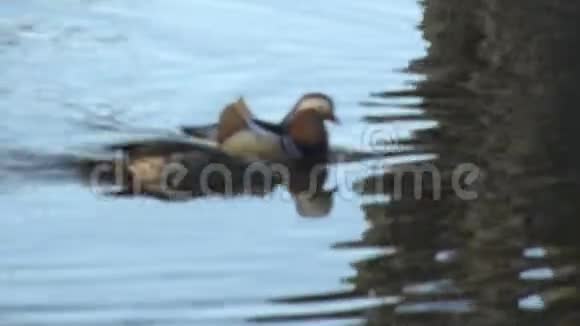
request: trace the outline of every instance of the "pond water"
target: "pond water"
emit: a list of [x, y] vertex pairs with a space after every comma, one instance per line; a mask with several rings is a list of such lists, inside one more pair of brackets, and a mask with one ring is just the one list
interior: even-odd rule
[[[353, 168], [359, 174], [342, 184], [329, 215], [319, 219], [300, 217], [292, 201], [281, 194], [267, 198], [245, 197], [225, 200], [213, 198], [171, 203], [146, 198], [112, 199], [99, 196], [66, 175], [45, 173], [37, 157], [81, 151], [96, 144], [139, 137], [136, 133], [94, 129], [94, 122], [113, 117], [116, 124], [153, 133], [172, 133], [181, 125], [215, 122], [220, 108], [242, 94], [261, 118], [278, 121], [303, 92], [320, 91], [333, 95], [343, 125], [329, 127], [332, 144], [358, 150], [368, 145], [366, 115], [394, 116], [415, 111], [395, 104], [415, 102], [414, 98], [394, 99], [390, 107], [362, 106], [372, 91], [403, 88], [420, 77], [399, 72], [411, 59], [424, 55], [425, 44], [416, 28], [422, 12], [414, 1], [321, 1], [315, 2], [217, 1], [8, 0], [0, 4], [0, 111], [4, 115], [0, 123], [3, 159], [0, 202], [3, 210], [0, 226], [0, 325], [227, 325], [284, 321], [300, 324], [339, 324], [364, 320], [363, 310], [396, 300], [390, 296], [348, 295], [355, 288], [349, 280], [357, 273], [351, 263], [393, 251], [389, 246], [364, 248], [339, 244], [358, 242], [368, 226], [360, 203], [372, 200], [352, 190], [353, 183], [371, 172], [368, 167], [395, 161], [384, 160]], [[401, 122], [372, 125], [390, 138], [408, 138], [415, 129], [425, 127], [425, 122]], [[397, 161], [415, 160], [411, 156]]]
[[[578, 207], [580, 153], [577, 149], [580, 66], [576, 47], [580, 5], [566, 0], [517, 2], [464, 0], [386, 1], [222, 1], [4, 0], [0, 7], [0, 184], [0, 325], [231, 325], [258, 324], [323, 325], [580, 325]], [[257, 116], [274, 122], [282, 118], [302, 93], [321, 91], [333, 96], [342, 125], [329, 125], [330, 142], [337, 152], [355, 154], [329, 168], [324, 196], [305, 199], [282, 185], [266, 195], [193, 198], [186, 201], [165, 201], [144, 196], [115, 198], [94, 191], [79, 179], [77, 162], [105, 144], [178, 135], [179, 126], [214, 123], [222, 107], [243, 95]]]

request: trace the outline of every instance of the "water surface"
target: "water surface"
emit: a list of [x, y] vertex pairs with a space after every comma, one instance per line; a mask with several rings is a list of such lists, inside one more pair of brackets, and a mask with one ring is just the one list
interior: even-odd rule
[[[332, 144], [357, 149], [369, 147], [368, 128], [362, 117], [373, 115], [388, 116], [411, 112], [396, 103], [414, 103], [415, 98], [394, 100], [389, 108], [362, 106], [371, 91], [400, 88], [421, 77], [397, 72], [411, 59], [424, 54], [424, 44], [415, 28], [420, 18], [420, 8], [413, 1], [393, 1], [379, 5], [376, 1], [269, 2], [265, 1], [88, 1], [12, 0], [0, 4], [0, 98], [3, 169], [0, 265], [0, 323], [10, 325], [223, 325], [282, 321], [339, 324], [361, 321], [367, 308], [392, 302], [391, 296], [379, 297], [358, 291], [351, 281], [357, 272], [352, 263], [390, 251], [390, 246], [362, 248], [336, 245], [357, 242], [367, 226], [360, 204], [371, 199], [352, 191], [353, 181], [392, 161], [368, 162], [355, 168], [349, 182], [342, 182], [331, 212], [325, 219], [302, 218], [283, 189], [269, 198], [203, 199], [171, 204], [148, 198], [114, 199], [97, 196], [75, 180], [53, 172], [37, 158], [51, 154], [74, 153], [108, 142], [141, 137], [131, 129], [146, 129], [149, 135], [173, 133], [179, 125], [213, 122], [224, 105], [242, 95], [261, 118], [280, 119], [302, 92], [321, 91], [334, 96], [343, 125], [330, 127]], [[425, 122], [397, 122], [372, 126], [390, 138], [406, 138]]]

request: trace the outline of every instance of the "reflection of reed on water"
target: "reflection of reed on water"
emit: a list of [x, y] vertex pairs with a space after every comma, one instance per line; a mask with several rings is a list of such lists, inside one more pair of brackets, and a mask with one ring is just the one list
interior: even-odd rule
[[[437, 157], [429, 162], [441, 177], [437, 184], [428, 172], [420, 179], [421, 195], [416, 197], [417, 177], [413, 172], [424, 168], [424, 163], [390, 166], [388, 174], [363, 179], [359, 185], [363, 194], [376, 195], [377, 184], [384, 188], [387, 201], [368, 203], [364, 207], [370, 226], [360, 244], [394, 247], [395, 254], [357, 262], [358, 275], [352, 280], [357, 292], [399, 298], [398, 304], [383, 305], [367, 313], [369, 324], [403, 323], [410, 325], [527, 325], [567, 324], [580, 304], [578, 293], [580, 250], [578, 203], [580, 180], [577, 168], [580, 158], [576, 144], [580, 93], [576, 89], [580, 77], [579, 50], [576, 46], [580, 5], [562, 1], [507, 2], [503, 1], [426, 1], [422, 30], [430, 45], [427, 56], [412, 63], [408, 70], [427, 76], [411, 90], [377, 93], [379, 99], [390, 102], [398, 98], [417, 97], [421, 102], [414, 106], [425, 111], [423, 116], [407, 116], [403, 120], [435, 120], [438, 127], [417, 132], [412, 142]], [[479, 178], [473, 180], [460, 179], [455, 185], [452, 177], [458, 166], [466, 163], [473, 164], [480, 170]], [[456, 192], [458, 185], [477, 192], [477, 199], [463, 200]], [[372, 117], [368, 123], [382, 123], [389, 120]], [[397, 182], [401, 188], [401, 196], [395, 197]]]

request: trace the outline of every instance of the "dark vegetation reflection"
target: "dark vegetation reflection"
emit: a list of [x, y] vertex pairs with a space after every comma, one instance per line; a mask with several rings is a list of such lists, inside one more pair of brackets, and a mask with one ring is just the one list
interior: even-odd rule
[[[421, 198], [416, 200], [414, 179], [408, 172], [403, 179], [401, 199], [376, 202], [363, 206], [371, 226], [362, 238], [361, 245], [392, 246], [396, 253], [356, 263], [357, 276], [351, 280], [360, 293], [373, 293], [380, 297], [398, 297], [397, 304], [388, 304], [360, 313], [368, 318], [368, 324], [389, 325], [578, 325], [580, 320], [575, 312], [580, 306], [578, 294], [580, 250], [579, 219], [580, 180], [579, 176], [580, 154], [577, 149], [580, 96], [578, 85], [580, 74], [578, 37], [580, 4], [562, 1], [433, 1], [426, 1], [422, 28], [425, 38], [430, 44], [426, 57], [413, 61], [408, 70], [426, 76], [412, 90], [376, 93], [378, 103], [409, 96], [422, 99], [415, 108], [425, 110], [422, 119], [437, 121], [438, 127], [417, 132], [413, 141], [427, 152], [437, 156], [431, 163], [441, 174], [441, 199], [433, 200], [437, 187], [427, 175], [423, 180]], [[377, 183], [385, 185], [385, 197], [392, 199], [397, 174], [416, 170], [423, 165], [404, 164], [392, 168], [392, 172], [366, 179], [360, 185], [364, 194], [374, 194]], [[452, 183], [453, 171], [463, 163], [473, 163], [481, 170], [477, 180], [462, 180], [463, 185], [479, 193], [475, 200], [464, 200], [457, 196]]]
[[[427, 1], [421, 28], [429, 47], [426, 57], [415, 60], [408, 67], [409, 72], [425, 75], [412, 89], [380, 92], [368, 104], [387, 107], [403, 98], [420, 98], [420, 103], [408, 107], [424, 111], [422, 116], [401, 116], [397, 120], [437, 121], [438, 127], [416, 132], [412, 140], [404, 140], [436, 158], [431, 161], [387, 167], [387, 173], [366, 178], [357, 185], [363, 195], [384, 195], [384, 200], [363, 205], [370, 226], [360, 242], [350, 246], [375, 246], [391, 248], [388, 254], [354, 263], [358, 274], [348, 281], [354, 285], [354, 291], [282, 299], [286, 302], [301, 303], [363, 297], [388, 298], [374, 308], [306, 316], [301, 318], [365, 317], [370, 325], [580, 325], [578, 288], [579, 284], [580, 240], [579, 236], [580, 154], [577, 149], [580, 96], [578, 89], [580, 52], [578, 39], [580, 4], [562, 1]], [[454, 184], [454, 171], [466, 162], [479, 168], [478, 178], [461, 179]], [[477, 193], [477, 197], [466, 200], [457, 194], [457, 186]], [[374, 116], [367, 119], [371, 124], [393, 120]], [[418, 175], [422, 175], [420, 196], [416, 196]], [[440, 182], [431, 176], [434, 169], [440, 174]]]

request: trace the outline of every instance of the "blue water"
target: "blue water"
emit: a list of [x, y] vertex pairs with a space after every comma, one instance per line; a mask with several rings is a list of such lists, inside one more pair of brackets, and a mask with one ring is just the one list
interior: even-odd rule
[[[417, 77], [397, 72], [411, 59], [422, 56], [425, 45], [415, 28], [420, 18], [420, 7], [413, 1], [286, 1], [218, 1], [4, 0], [0, 6], [0, 135], [3, 151], [18, 149], [55, 153], [80, 149], [127, 136], [87, 127], [92, 120], [114, 116], [121, 124], [170, 132], [182, 124], [215, 122], [220, 108], [242, 94], [260, 118], [279, 120], [304, 91], [323, 91], [334, 96], [343, 125], [329, 127], [333, 145], [355, 148], [366, 146], [364, 114], [397, 114], [404, 110], [360, 106], [372, 91], [403, 88]], [[343, 182], [330, 216], [318, 219], [301, 218], [282, 189], [269, 198], [203, 199], [180, 203], [166, 203], [144, 198], [113, 200], [95, 194], [76, 182], [35, 182], [24, 176], [1, 173], [4, 178], [0, 200], [3, 215], [0, 219], [0, 325], [240, 325], [261, 317], [331, 312], [368, 307], [384, 302], [387, 298], [363, 298], [297, 305], [272, 302], [275, 298], [351, 290], [347, 279], [354, 274], [350, 262], [381, 253], [384, 249], [334, 249], [335, 244], [358, 240], [367, 227], [360, 205], [363, 200]], [[380, 126], [394, 137], [407, 137], [418, 124], [399, 123]], [[306, 320], [305, 324], [319, 325], [320, 321]]]

